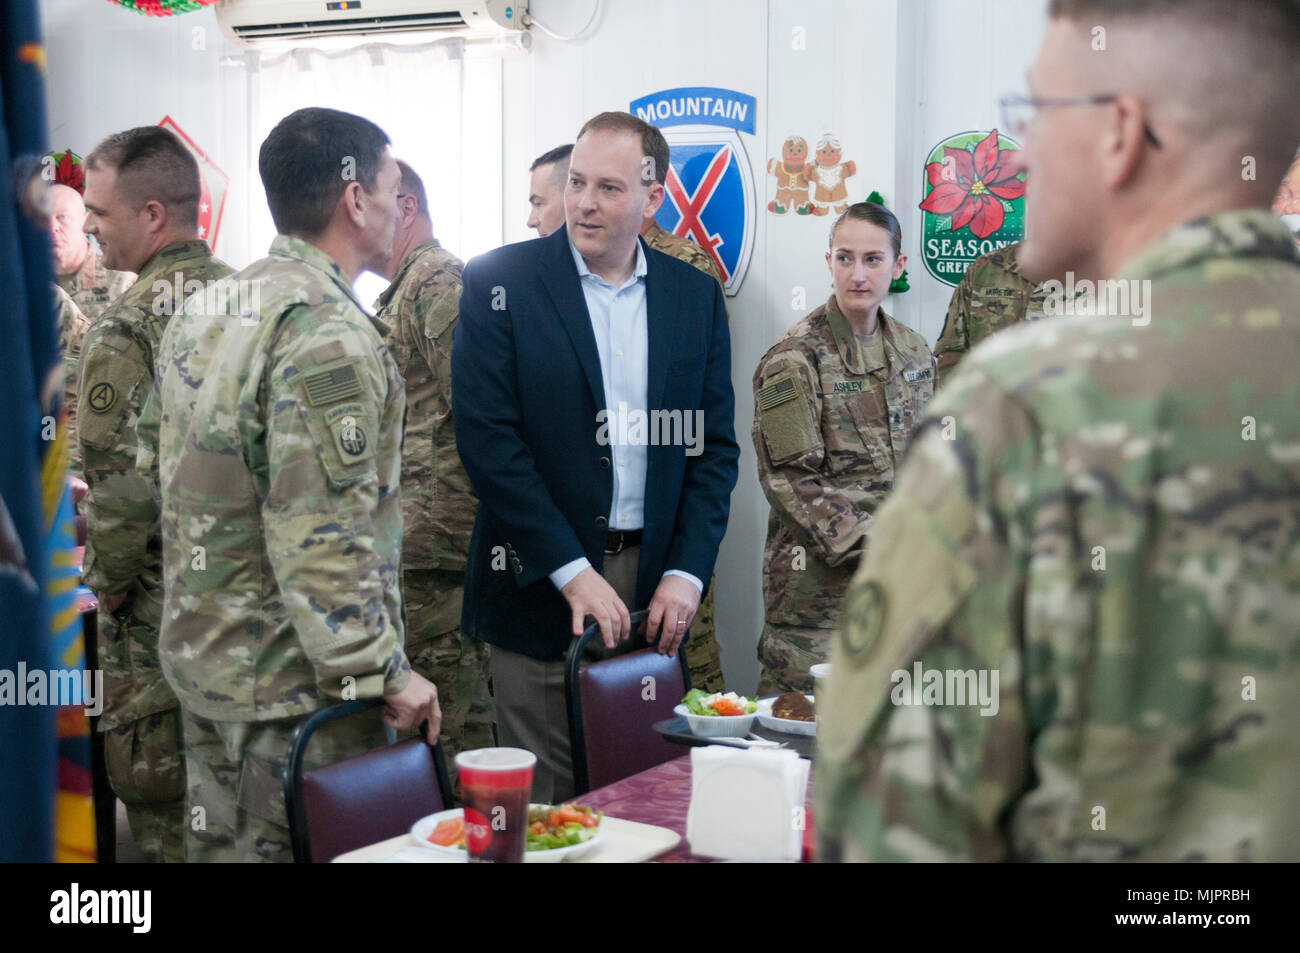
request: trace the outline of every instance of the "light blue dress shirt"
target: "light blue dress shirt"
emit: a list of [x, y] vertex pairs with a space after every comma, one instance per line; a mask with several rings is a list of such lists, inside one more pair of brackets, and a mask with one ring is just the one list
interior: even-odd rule
[[[648, 452], [645, 441], [623, 439], [631, 433], [635, 416], [647, 414], [648, 372], [648, 324], [646, 300], [646, 258], [641, 242], [637, 241], [634, 274], [618, 289], [592, 272], [570, 238], [569, 244], [582, 286], [599, 357], [607, 413], [603, 421], [609, 440], [613, 479], [613, 495], [607, 523], [611, 530], [636, 530], [644, 528], [644, 502]], [[592, 564], [582, 556], [549, 574], [558, 590]], [[702, 592], [702, 581], [685, 571], [670, 569], [664, 575], [679, 575], [691, 581]], [[592, 420], [592, 426], [600, 429], [602, 421]], [[642, 426], [640, 433], [648, 435], [648, 430]]]

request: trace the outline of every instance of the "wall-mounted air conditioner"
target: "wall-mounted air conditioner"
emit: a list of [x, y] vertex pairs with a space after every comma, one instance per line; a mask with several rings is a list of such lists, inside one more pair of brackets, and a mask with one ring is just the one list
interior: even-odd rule
[[451, 35], [470, 36], [504, 35], [524, 31], [523, 17], [528, 13], [528, 0], [221, 0], [215, 9], [219, 26], [231, 39], [248, 46], [292, 46], [324, 41], [405, 41]]

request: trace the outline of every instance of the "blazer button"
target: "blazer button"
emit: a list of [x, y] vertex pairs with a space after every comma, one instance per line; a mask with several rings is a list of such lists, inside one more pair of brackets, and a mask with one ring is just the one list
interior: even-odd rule
[[606, 457], [602, 457], [600, 460], [600, 466], [603, 468], [609, 468], [611, 464], [610, 458]]
[[599, 516], [594, 520], [597, 526], [603, 527], [607, 525], [607, 518], [604, 516]]

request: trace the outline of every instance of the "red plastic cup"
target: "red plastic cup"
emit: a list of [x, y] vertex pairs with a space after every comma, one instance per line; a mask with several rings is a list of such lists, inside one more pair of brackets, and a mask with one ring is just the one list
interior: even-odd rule
[[525, 858], [528, 813], [536, 755], [524, 749], [500, 747], [478, 749], [457, 754], [455, 760], [458, 771], [464, 807], [467, 861], [473, 862], [522, 863]]

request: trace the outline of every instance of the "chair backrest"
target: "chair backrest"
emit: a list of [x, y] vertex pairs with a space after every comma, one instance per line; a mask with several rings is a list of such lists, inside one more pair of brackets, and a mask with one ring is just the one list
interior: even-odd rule
[[404, 833], [419, 819], [451, 805], [450, 787], [440, 745], [431, 748], [420, 738], [410, 739], [303, 773], [303, 757], [312, 734], [326, 722], [383, 704], [378, 698], [340, 703], [312, 715], [297, 727], [291, 741], [284, 776], [286, 804], [295, 863], [326, 862], [343, 853]]
[[[651, 728], [655, 722], [671, 717], [674, 709], [689, 688], [690, 678], [684, 651], [679, 650], [675, 658], [668, 658], [651, 647], [603, 660], [582, 664], [586, 643], [593, 638], [599, 638], [599, 627], [592, 625], [571, 644], [566, 661], [566, 690], [575, 791], [580, 795], [682, 755], [681, 747], [666, 740]], [[630, 615], [634, 626], [649, 615], [646, 609]]]

